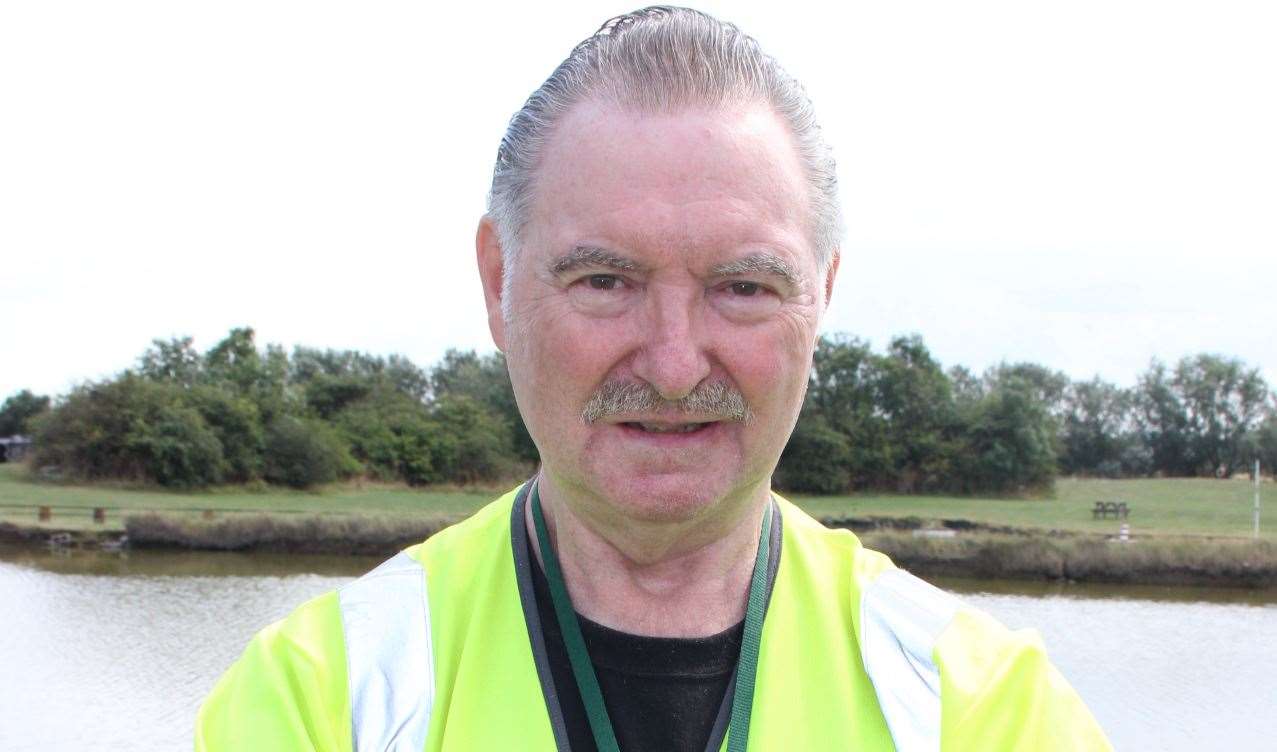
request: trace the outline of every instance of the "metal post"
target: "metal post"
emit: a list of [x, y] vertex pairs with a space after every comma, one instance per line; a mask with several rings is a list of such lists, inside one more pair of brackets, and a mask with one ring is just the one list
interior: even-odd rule
[[1253, 477], [1254, 487], [1253, 531], [1253, 538], [1258, 539], [1260, 526], [1260, 463], [1257, 458], [1254, 462], [1254, 473]]

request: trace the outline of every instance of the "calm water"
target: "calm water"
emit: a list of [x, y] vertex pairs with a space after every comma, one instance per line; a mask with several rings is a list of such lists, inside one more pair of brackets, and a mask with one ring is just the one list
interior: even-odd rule
[[[257, 629], [285, 614], [293, 605], [336, 586], [377, 564], [371, 559], [228, 554], [152, 553], [54, 555], [0, 550], [0, 750], [189, 750], [193, 720], [199, 702]], [[1119, 748], [1133, 750], [1277, 750], [1277, 593], [1171, 588], [1107, 588], [946, 580], [940, 583], [1013, 627], [1034, 626], [1040, 631], [1056, 664], [1081, 693]]]

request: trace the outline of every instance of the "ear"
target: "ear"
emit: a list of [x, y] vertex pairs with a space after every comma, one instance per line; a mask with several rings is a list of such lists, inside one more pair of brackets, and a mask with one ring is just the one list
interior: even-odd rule
[[827, 309], [832, 297], [832, 292], [840, 260], [840, 249], [835, 249], [832, 254], [824, 282], [825, 298], [825, 306]]
[[506, 349], [505, 318], [502, 311], [503, 289], [504, 258], [500, 240], [494, 222], [489, 216], [485, 215], [480, 221], [476, 235], [476, 256], [487, 309], [489, 329], [496, 347], [504, 353]]

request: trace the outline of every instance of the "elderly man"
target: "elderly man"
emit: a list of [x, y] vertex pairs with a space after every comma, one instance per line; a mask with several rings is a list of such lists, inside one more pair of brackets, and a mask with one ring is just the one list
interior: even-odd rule
[[613, 20], [579, 46], [514, 117], [499, 150], [488, 211], [477, 232], [477, 254], [492, 336], [507, 357], [518, 404], [544, 464], [536, 477], [465, 521], [408, 550], [340, 591], [320, 597], [259, 634], [200, 711], [197, 748], [459, 750], [1100, 749], [1108, 746], [1087, 710], [1047, 660], [1033, 635], [1013, 633], [868, 551], [847, 531], [828, 531], [770, 491], [770, 478], [800, 411], [819, 325], [837, 272], [840, 222], [833, 163], [801, 88], [739, 30], [691, 10], [652, 7]]

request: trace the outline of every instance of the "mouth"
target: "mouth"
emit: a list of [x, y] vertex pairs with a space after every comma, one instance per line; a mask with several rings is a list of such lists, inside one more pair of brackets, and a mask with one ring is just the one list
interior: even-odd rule
[[712, 426], [715, 422], [698, 422], [680, 423], [658, 422], [624, 422], [619, 425], [628, 429], [650, 434], [687, 434], [701, 432]]

